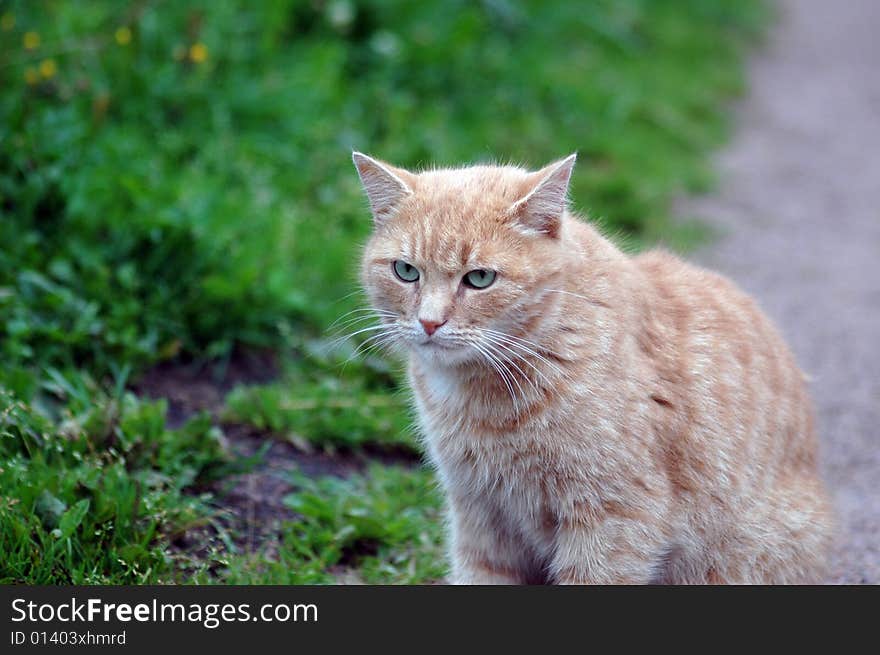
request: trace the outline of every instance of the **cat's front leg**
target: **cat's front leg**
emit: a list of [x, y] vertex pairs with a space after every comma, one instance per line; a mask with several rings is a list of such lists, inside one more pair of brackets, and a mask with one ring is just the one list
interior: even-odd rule
[[658, 527], [650, 517], [626, 518], [610, 515], [600, 517], [566, 516], [561, 520], [556, 536], [555, 550], [551, 565], [551, 581], [556, 584], [648, 584], [656, 577], [665, 549], [665, 541]]
[[524, 583], [522, 571], [522, 554], [514, 549], [514, 541], [488, 508], [479, 503], [451, 499], [449, 511], [451, 532], [450, 544], [452, 569], [450, 579], [453, 584], [480, 584], [503, 585], [520, 584]]

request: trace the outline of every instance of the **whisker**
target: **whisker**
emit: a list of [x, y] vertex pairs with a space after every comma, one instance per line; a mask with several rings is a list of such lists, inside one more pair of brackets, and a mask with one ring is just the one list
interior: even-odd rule
[[362, 316], [347, 320], [327, 332], [332, 335], [338, 335], [350, 329], [355, 329], [361, 327], [365, 327], [372, 324], [382, 325], [386, 325], [395, 318], [391, 316]]
[[397, 330], [392, 328], [387, 332], [372, 335], [363, 341], [354, 351], [347, 361], [351, 360], [359, 356], [381, 347], [398, 336]]
[[544, 288], [543, 291], [558, 293], [572, 296], [581, 299], [585, 300], [591, 304], [605, 308], [611, 307], [606, 303], [583, 295], [564, 290]]
[[[491, 335], [483, 335], [485, 339], [508, 352], [513, 356], [520, 360], [534, 370], [544, 381], [549, 386], [553, 385], [544, 373], [522, 355], [515, 351], [496, 337]], [[536, 392], [540, 393], [540, 389], [534, 381], [528, 376], [517, 366], [517, 368], [532, 385]], [[516, 366], [513, 361], [510, 362]]]
[[354, 332], [340, 336], [332, 341], [327, 347], [331, 349], [337, 347], [342, 343], [360, 334], [373, 331], [387, 329], [390, 327], [386, 325], [374, 325], [359, 329]]
[[331, 323], [327, 328], [328, 331], [336, 326], [345, 319], [352, 316], [354, 314], [358, 315], [351, 318], [344, 322], [362, 320], [368, 318], [384, 316], [394, 316], [394, 313], [386, 310], [381, 310], [370, 308], [357, 308], [343, 314]]
[[394, 336], [390, 336], [383, 339], [379, 340], [369, 345], [358, 354], [365, 357], [372, 354], [381, 349], [386, 348], [390, 344], [394, 342]]
[[[485, 338], [496, 338], [510, 346], [519, 349], [543, 362], [549, 367], [558, 373], [562, 377], [567, 378], [565, 371], [535, 350], [524, 344], [517, 341], [512, 337], [503, 333], [492, 330], [487, 330], [482, 330]], [[557, 354], [545, 351], [558, 357], [562, 357]], [[526, 359], [520, 355], [520, 359]]]
[[349, 363], [350, 363], [360, 356], [372, 351], [373, 350], [385, 346], [399, 336], [399, 329], [395, 326], [389, 326], [386, 331], [378, 334], [371, 335], [365, 339], [345, 361], [341, 365], [341, 370], [344, 372]]
[[364, 293], [364, 289], [357, 289], [339, 298], [330, 304], [337, 304], [355, 295]]
[[480, 331], [486, 332], [506, 338], [519, 344], [533, 348], [537, 351], [541, 351], [556, 357], [563, 358], [563, 356], [545, 346], [532, 341], [503, 332], [486, 328], [479, 328]]
[[[515, 385], [519, 393], [518, 398], [522, 400], [523, 406], [527, 406], [527, 395], [523, 387], [508, 366], [508, 364], [512, 364], [521, 374], [528, 379], [519, 367], [508, 359], [503, 356], [492, 344], [486, 343], [481, 344], [486, 348], [487, 352], [491, 354], [495, 360], [503, 369], [512, 383]], [[519, 414], [519, 406], [515, 402], [514, 411]]]
[[518, 413], [518, 406], [517, 399], [512, 386], [508, 380], [508, 376], [498, 364], [493, 355], [487, 352], [480, 344], [472, 343], [471, 345], [479, 352], [481, 353], [486, 360], [494, 369], [499, 375], [502, 381], [505, 385], [511, 398], [514, 407], [514, 411]]
[[[496, 355], [503, 363], [510, 364], [514, 367], [527, 382], [531, 384], [534, 389], [540, 396], [540, 389], [535, 383], [515, 362], [498, 351], [494, 346], [498, 346], [501, 344], [492, 344], [490, 341], [490, 344], [486, 344]], [[511, 377], [518, 387], [524, 402], [527, 398], [524, 390], [515, 376], [511, 372]]]

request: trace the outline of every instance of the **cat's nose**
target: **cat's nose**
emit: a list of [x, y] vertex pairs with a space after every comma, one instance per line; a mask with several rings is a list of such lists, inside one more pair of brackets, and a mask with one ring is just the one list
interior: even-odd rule
[[428, 336], [431, 336], [438, 328], [446, 323], [446, 321], [439, 322], [422, 319], [419, 319], [419, 321], [423, 327], [424, 330]]

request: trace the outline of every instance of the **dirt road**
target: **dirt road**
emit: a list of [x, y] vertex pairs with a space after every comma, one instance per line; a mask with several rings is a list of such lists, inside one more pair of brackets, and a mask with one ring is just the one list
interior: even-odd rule
[[834, 583], [880, 583], [880, 71], [880, 1], [858, 0], [835, 3], [818, 0], [786, 0], [779, 2], [782, 17], [763, 51], [754, 58], [750, 72], [750, 91], [739, 110], [734, 138], [718, 158], [719, 189], [708, 197], [685, 201], [680, 211], [703, 218], [719, 229], [722, 237], [695, 257], [702, 263], [727, 274], [754, 296], [781, 327], [804, 369], [813, 379], [812, 388], [818, 411], [824, 473], [835, 498], [839, 522], [839, 540], [828, 581]]

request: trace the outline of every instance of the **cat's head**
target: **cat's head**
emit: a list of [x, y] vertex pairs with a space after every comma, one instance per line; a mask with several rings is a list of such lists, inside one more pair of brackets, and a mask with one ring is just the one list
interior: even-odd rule
[[575, 158], [574, 154], [533, 173], [513, 166], [478, 166], [413, 173], [355, 152], [353, 158], [373, 212], [374, 231], [363, 253], [361, 279], [370, 300], [386, 328], [373, 335], [378, 342], [405, 347], [430, 364], [451, 366], [479, 360], [489, 363], [493, 358], [505, 360], [534, 337], [545, 317], [548, 297], [564, 273], [567, 257], [562, 245], [568, 185]]

